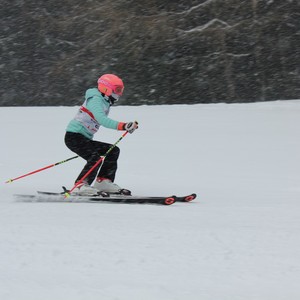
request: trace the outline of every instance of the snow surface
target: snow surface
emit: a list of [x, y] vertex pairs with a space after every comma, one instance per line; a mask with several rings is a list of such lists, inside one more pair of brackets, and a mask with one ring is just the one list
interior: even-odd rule
[[[161, 106], [113, 107], [110, 117], [124, 121], [139, 120], [140, 129], [120, 142], [121, 154], [116, 182], [138, 194], [164, 195], [198, 193], [198, 198], [193, 203], [176, 203], [170, 206], [86, 203], [30, 203], [15, 201], [13, 194], [23, 193], [32, 194], [37, 190], [60, 191], [62, 184], [71, 187], [85, 161], [79, 158], [9, 184], [3, 184], [7, 180], [73, 156], [65, 146], [63, 140], [66, 124], [76, 111], [75, 107], [32, 107], [0, 108], [1, 147], [0, 152], [0, 178], [2, 182], [0, 204], [0, 299], [7, 300], [119, 300], [293, 300], [300, 299], [300, 138], [300, 100], [245, 104], [212, 104]], [[122, 133], [102, 128], [94, 138], [114, 143]]]

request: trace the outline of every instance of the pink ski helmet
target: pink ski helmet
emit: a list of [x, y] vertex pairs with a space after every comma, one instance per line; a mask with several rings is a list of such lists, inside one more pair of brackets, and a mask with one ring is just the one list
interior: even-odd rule
[[117, 76], [113, 74], [103, 74], [98, 80], [98, 90], [105, 95], [109, 97], [109, 96], [113, 96], [114, 98], [118, 98], [123, 95], [124, 86], [123, 81]]

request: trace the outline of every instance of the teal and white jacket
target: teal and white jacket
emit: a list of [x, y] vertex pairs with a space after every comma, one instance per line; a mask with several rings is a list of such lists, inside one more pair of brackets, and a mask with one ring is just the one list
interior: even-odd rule
[[116, 121], [109, 118], [108, 119], [108, 115], [110, 110], [110, 104], [102, 95], [97, 88], [91, 88], [86, 91], [85, 97], [85, 101], [78, 111], [74, 118], [68, 123], [66, 130], [68, 132], [79, 133], [90, 139], [93, 139], [93, 136], [98, 130], [101, 125], [107, 128], [118, 130], [124, 130], [124, 124], [126, 123]]

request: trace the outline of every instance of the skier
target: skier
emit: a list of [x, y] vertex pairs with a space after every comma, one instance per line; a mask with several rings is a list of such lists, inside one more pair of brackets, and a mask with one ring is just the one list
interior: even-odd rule
[[[137, 121], [125, 123], [113, 120], [108, 117], [109, 112], [112, 105], [119, 100], [123, 93], [124, 87], [123, 81], [117, 76], [113, 74], [104, 74], [97, 80], [98, 88], [91, 88], [86, 91], [84, 102], [75, 116], [69, 123], [66, 129], [65, 139], [65, 143], [68, 148], [87, 161], [87, 162], [74, 183], [79, 181], [91, 168], [98, 161], [101, 156], [105, 154], [112, 145], [107, 143], [93, 140], [93, 136], [98, 130], [101, 125], [110, 129], [127, 131], [132, 134], [138, 127]], [[116, 145], [112, 150], [105, 158], [105, 160], [99, 172], [100, 165], [92, 171], [86, 179], [74, 189], [73, 194], [86, 195], [97, 194], [98, 190], [110, 193], [118, 193], [123, 189], [114, 182], [117, 166], [117, 162], [120, 150]], [[96, 180], [93, 186], [91, 186], [95, 179]]]

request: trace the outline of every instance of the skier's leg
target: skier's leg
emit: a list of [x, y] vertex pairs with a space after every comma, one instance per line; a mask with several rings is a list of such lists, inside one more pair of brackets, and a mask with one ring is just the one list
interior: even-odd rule
[[[108, 179], [114, 182], [117, 169], [117, 161], [119, 157], [120, 151], [120, 150], [116, 145], [106, 157], [102, 166], [97, 176], [98, 177], [100, 177]], [[102, 143], [102, 147], [107, 149], [108, 150], [111, 146], [110, 144], [106, 144]]]
[[[87, 138], [80, 134], [76, 133], [67, 132], [65, 138], [65, 143], [68, 148], [86, 160], [87, 162], [86, 164], [78, 176], [75, 182], [81, 179], [94, 165], [100, 158], [100, 156], [104, 154], [101, 150], [101, 142], [95, 142]], [[88, 176], [85, 181], [90, 185], [94, 180], [100, 166], [99, 164]]]

